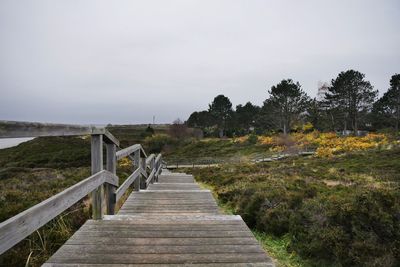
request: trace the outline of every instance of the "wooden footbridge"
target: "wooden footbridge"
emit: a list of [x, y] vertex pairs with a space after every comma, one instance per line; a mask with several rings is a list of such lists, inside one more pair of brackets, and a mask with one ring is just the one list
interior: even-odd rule
[[[119, 150], [119, 141], [105, 129], [87, 126], [28, 123], [0, 121], [0, 138], [70, 135], [91, 135], [92, 175], [73, 186], [0, 224], [0, 254], [9, 249], [90, 193], [94, 218], [87, 221], [43, 266], [134, 266], [275, 266], [262, 249], [240, 216], [234, 215], [225, 215], [221, 213], [210, 191], [202, 189], [195, 182], [193, 176], [182, 173], [172, 173], [163, 167], [161, 154], [147, 156], [140, 144]], [[124, 157], [132, 158], [134, 172], [120, 186], [116, 174], [116, 161]], [[132, 185], [134, 190], [122, 205], [116, 213], [116, 204]], [[105, 169], [103, 169], [103, 143], [105, 143], [106, 151]]]

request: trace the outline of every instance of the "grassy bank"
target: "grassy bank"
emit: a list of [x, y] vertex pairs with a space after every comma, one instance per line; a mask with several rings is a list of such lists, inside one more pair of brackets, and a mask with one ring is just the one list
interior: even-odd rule
[[274, 251], [275, 256], [285, 253], [283, 259], [290, 255], [296, 255], [294, 262], [282, 262], [282, 266], [398, 266], [400, 262], [400, 186], [400, 149], [354, 152], [334, 157], [313, 157], [305, 158], [297, 157], [275, 162], [255, 164], [228, 164], [217, 167], [185, 170], [193, 173], [198, 180], [212, 187], [220, 202], [236, 213], [241, 215], [248, 225], [256, 232], [269, 251]]

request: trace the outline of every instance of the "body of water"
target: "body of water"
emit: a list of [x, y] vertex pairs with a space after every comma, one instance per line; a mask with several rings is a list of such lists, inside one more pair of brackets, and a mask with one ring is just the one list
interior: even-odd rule
[[31, 137], [29, 138], [10, 138], [0, 139], [0, 149], [2, 149], [12, 147], [24, 142], [29, 141], [33, 139], [35, 139]]

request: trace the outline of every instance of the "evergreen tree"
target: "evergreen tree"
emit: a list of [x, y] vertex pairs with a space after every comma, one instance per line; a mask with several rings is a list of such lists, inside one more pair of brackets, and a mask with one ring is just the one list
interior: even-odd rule
[[218, 128], [219, 132], [219, 137], [223, 137], [225, 135], [229, 121], [230, 120], [231, 120], [233, 115], [232, 104], [228, 97], [226, 97], [223, 95], [218, 95], [218, 96], [214, 98], [213, 102], [209, 105], [209, 112], [212, 116]]
[[400, 112], [400, 74], [396, 74], [391, 77], [390, 83], [390, 87], [386, 93], [374, 104], [373, 112], [375, 116], [377, 124], [382, 126], [386, 124], [385, 122], [390, 125], [394, 126], [396, 132], [397, 134], [399, 130]]
[[357, 133], [362, 116], [366, 114], [371, 108], [377, 95], [377, 91], [372, 89], [373, 87], [370, 82], [365, 80], [365, 75], [355, 70], [348, 70], [348, 71], [339, 73], [338, 77], [332, 80], [331, 85], [326, 95], [326, 99], [333, 109], [339, 109], [342, 116], [344, 132], [347, 128], [349, 121], [353, 131]]
[[269, 92], [270, 96], [264, 103], [263, 110], [263, 115], [270, 119], [270, 122], [274, 122], [276, 126], [282, 130], [285, 135], [290, 131], [292, 124], [306, 110], [309, 100], [309, 98], [306, 93], [302, 90], [300, 85], [298, 82], [294, 83], [291, 79], [286, 79], [288, 80], [283, 80], [275, 86], [273, 86]]
[[249, 128], [253, 126], [255, 126], [255, 122], [260, 111], [260, 107], [257, 106], [252, 104], [251, 102], [247, 102], [244, 106], [240, 104], [236, 106], [236, 119], [235, 128], [243, 129], [246, 132], [248, 132]]

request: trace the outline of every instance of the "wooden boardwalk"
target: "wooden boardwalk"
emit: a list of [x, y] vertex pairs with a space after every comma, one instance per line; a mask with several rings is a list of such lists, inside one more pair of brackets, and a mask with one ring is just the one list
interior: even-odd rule
[[209, 190], [200, 189], [191, 175], [163, 171], [156, 183], [150, 184], [146, 190], [132, 193], [116, 215], [106, 215], [103, 220], [88, 220], [43, 266], [55, 266], [171, 266], [275, 266], [271, 260], [262, 249], [240, 216], [221, 214], [216, 203]]

